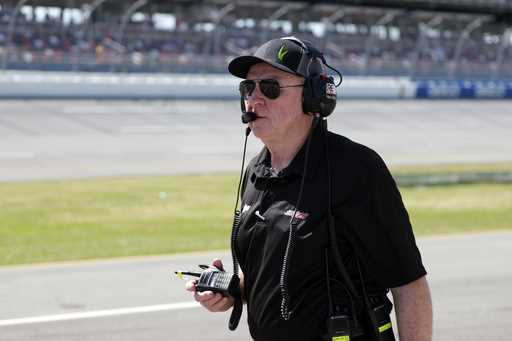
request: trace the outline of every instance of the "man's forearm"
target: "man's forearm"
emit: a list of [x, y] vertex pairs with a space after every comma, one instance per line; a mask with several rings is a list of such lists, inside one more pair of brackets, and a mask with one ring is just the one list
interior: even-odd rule
[[432, 330], [433, 318], [432, 305], [429, 287], [425, 277], [419, 279], [403, 286], [391, 289], [393, 296], [397, 320], [400, 341], [432, 341]]

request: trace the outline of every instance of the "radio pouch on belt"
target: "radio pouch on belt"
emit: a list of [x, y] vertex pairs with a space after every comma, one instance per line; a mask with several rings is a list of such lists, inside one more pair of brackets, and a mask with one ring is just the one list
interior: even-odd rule
[[[324, 144], [326, 159], [328, 186], [327, 190], [328, 194], [327, 220], [328, 236], [330, 249], [333, 255], [335, 265], [339, 272], [346, 287], [348, 293], [352, 299], [360, 298], [353, 282], [344, 265], [337, 243], [337, 238], [335, 228], [335, 221], [332, 206], [333, 198], [330, 163], [327, 122], [323, 121], [321, 126], [324, 134]], [[389, 309], [385, 309], [385, 305], [372, 305], [366, 291], [365, 285], [358, 259], [356, 255], [362, 289], [365, 315], [368, 323], [364, 326], [365, 333], [369, 336], [372, 341], [395, 341], [389, 316]], [[330, 334], [330, 341], [349, 341], [351, 336]], [[342, 317], [338, 321], [328, 322], [328, 328], [333, 325], [339, 325], [342, 332], [346, 324]], [[357, 312], [353, 312], [354, 318]], [[388, 298], [384, 297], [383, 302]], [[333, 317], [332, 313], [329, 318]]]
[[[382, 299], [378, 303], [372, 304], [367, 294], [359, 263], [359, 259], [357, 261], [362, 289], [365, 315], [364, 331], [372, 341], [395, 341], [389, 314], [390, 312], [385, 303], [387, 298]], [[330, 213], [328, 219], [328, 224], [330, 244], [330, 248], [334, 256], [335, 264], [351, 297], [355, 298], [360, 297], [357, 292], [353, 281], [349, 275], [343, 263], [342, 258], [337, 245], [334, 224], [334, 216]], [[342, 332], [348, 328], [343, 327], [349, 325], [348, 321], [340, 316], [330, 316], [328, 323], [328, 329], [330, 340], [335, 341], [350, 341], [350, 333]], [[331, 328], [336, 326], [339, 328]]]

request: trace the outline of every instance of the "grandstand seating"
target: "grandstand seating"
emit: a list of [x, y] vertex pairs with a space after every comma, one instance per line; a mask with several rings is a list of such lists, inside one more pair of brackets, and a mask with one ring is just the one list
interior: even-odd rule
[[[79, 23], [65, 25], [50, 16], [37, 22], [19, 13], [11, 37], [7, 33], [13, 7], [1, 6], [0, 11], [0, 61], [4, 59], [4, 66], [13, 69], [66, 70], [145, 72], [225, 72], [227, 61], [235, 55], [252, 52], [259, 44], [270, 38], [293, 34], [301, 38], [315, 41], [333, 63], [347, 74], [364, 75], [406, 75], [416, 77], [435, 77], [460, 76], [485, 78], [492, 77], [512, 77], [512, 24], [495, 20], [487, 15], [447, 14], [421, 11], [415, 12], [395, 10], [392, 15], [380, 22], [392, 11], [388, 9], [350, 7], [333, 22], [327, 22], [326, 8], [321, 8], [307, 18], [298, 10], [289, 10], [287, 14], [271, 23], [265, 19], [269, 13], [275, 13], [276, 7], [254, 12], [251, 25], [243, 22], [247, 11], [228, 13], [218, 24], [204, 16], [204, 10], [191, 9], [181, 17], [176, 13], [176, 26], [172, 31], [158, 29], [151, 20], [131, 21], [119, 40], [120, 14], [98, 15], [92, 24]], [[512, 0], [445, 0], [451, 3], [470, 4], [484, 3], [488, 6], [512, 6]], [[342, 7], [332, 5], [328, 9], [331, 13]], [[472, 30], [466, 29], [479, 20]], [[403, 0], [412, 3], [420, 0]]]

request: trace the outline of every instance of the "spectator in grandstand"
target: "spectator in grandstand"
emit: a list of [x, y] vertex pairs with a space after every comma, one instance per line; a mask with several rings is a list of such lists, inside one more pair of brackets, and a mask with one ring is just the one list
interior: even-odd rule
[[[265, 146], [247, 167], [243, 181], [240, 223], [233, 230], [233, 253], [243, 272], [240, 288], [247, 307], [250, 334], [256, 340], [302, 340], [309, 341], [332, 340], [336, 337], [349, 337], [353, 340], [394, 340], [389, 314], [392, 306], [386, 294], [391, 290], [396, 310], [400, 340], [426, 341], [432, 338], [432, 307], [426, 274], [407, 214], [395, 183], [382, 159], [372, 150], [347, 138], [328, 131], [324, 120], [335, 108], [335, 86], [332, 78], [327, 78], [325, 61], [313, 46], [294, 37], [285, 37], [267, 42], [252, 55], [235, 58], [229, 65], [230, 73], [243, 79], [239, 88], [250, 128]], [[196, 292], [196, 281], [189, 281], [186, 287], [205, 308], [213, 312], [228, 311], [239, 300], [208, 291]], [[212, 265], [222, 270], [222, 262], [217, 259]]]

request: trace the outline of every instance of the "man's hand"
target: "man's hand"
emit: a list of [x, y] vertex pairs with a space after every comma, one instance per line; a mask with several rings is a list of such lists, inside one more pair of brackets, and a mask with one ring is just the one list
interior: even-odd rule
[[397, 319], [399, 335], [401, 341], [432, 341], [432, 304], [427, 279], [423, 277], [419, 279], [400, 287], [391, 288]]
[[[194, 292], [194, 299], [198, 302], [209, 311], [214, 312], [223, 312], [229, 310], [233, 306], [234, 302], [234, 298], [224, 296], [218, 293], [214, 293], [210, 291], [198, 292], [196, 290], [196, 286], [197, 280], [191, 280], [186, 283], [186, 290]], [[223, 265], [221, 259], [214, 259], [211, 265], [222, 271], [224, 271]]]

